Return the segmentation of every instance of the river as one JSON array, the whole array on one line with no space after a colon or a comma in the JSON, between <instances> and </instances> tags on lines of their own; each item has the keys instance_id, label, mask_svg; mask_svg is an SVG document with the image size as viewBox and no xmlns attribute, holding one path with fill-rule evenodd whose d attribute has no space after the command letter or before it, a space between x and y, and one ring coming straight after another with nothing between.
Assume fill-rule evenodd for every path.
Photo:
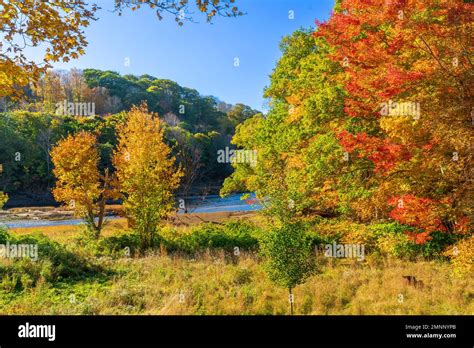
<instances>
[{"instance_id":1,"label":"river","mask_svg":"<svg viewBox=\"0 0 474 348\"><path fill-rule=\"evenodd\" d=\"M244 200L241 199L242 194L233 194L223 198L217 195L211 195L204 197L195 196L193 197L187 197L185 201L188 208L188 213L207 213L228 212L253 211L261 209L261 205L256 200L254 194L250 194L248 199ZM52 226L57 226L78 225L85 222L81 219L53 220L46 220L31 219L27 220L0 221L0 227L9 228L45 227ZM110 220L121 218L116 216L110 216L106 218ZM185 212L182 209L178 211L179 215Z\"/></svg>"}]
</instances>

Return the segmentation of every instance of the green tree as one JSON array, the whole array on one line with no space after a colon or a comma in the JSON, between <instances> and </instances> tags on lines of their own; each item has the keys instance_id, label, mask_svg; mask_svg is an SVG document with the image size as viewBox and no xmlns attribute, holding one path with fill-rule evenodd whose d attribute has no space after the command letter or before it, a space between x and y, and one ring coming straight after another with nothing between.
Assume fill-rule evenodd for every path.
<instances>
[{"instance_id":1,"label":"green tree","mask_svg":"<svg viewBox=\"0 0 474 348\"><path fill-rule=\"evenodd\" d=\"M264 267L271 281L280 286L287 288L289 292L290 314L293 315L293 295L293 290L297 285L301 284L310 276L315 272L316 267L312 251L312 242L306 233L304 227L301 223L285 224L283 227L274 229L263 237L261 245L261 253L266 259Z\"/></svg>"},{"instance_id":2,"label":"green tree","mask_svg":"<svg viewBox=\"0 0 474 348\"><path fill-rule=\"evenodd\" d=\"M300 219L316 215L331 216L349 211L348 207L354 195L363 194L364 186L360 177L362 172L353 167L352 162L345 160L342 147L338 142L334 130L346 124L343 106L345 91L337 84L328 78L340 70L339 66L328 59L330 48L322 39L314 39L311 30L298 30L290 36L283 39L281 45L283 54L271 76L271 82L264 95L271 99L269 113L264 117L258 114L238 125L232 143L243 149L257 149L258 159L256 166L250 166L244 163L233 163L235 170L231 177L226 179L221 193L226 194L233 191L247 190L255 192L265 207L263 212L279 220Z\"/></svg>"},{"instance_id":3,"label":"green tree","mask_svg":"<svg viewBox=\"0 0 474 348\"><path fill-rule=\"evenodd\" d=\"M4 194L1 190L0 193L0 209L2 209L4 205L5 205L8 200L8 195Z\"/></svg>"}]
</instances>

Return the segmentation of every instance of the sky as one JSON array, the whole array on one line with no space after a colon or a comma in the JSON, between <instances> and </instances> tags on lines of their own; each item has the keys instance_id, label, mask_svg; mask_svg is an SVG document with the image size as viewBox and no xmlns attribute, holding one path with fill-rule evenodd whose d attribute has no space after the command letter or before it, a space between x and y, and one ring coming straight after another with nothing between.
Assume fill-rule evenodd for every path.
<instances>
[{"instance_id":1,"label":"sky","mask_svg":"<svg viewBox=\"0 0 474 348\"><path fill-rule=\"evenodd\" d=\"M170 15L160 21L152 10L144 7L134 12L127 10L120 16L113 12L113 0L96 0L97 4L103 8L97 14L98 20L93 22L85 31L88 44L85 55L66 63L54 63L54 69L91 68L114 71L124 74L142 75L146 74L175 81L182 86L196 89L203 95L212 95L223 101L233 104L240 102L259 110L264 110L263 90L269 83L269 76L280 56L279 43L281 38L300 28L314 27L314 19L323 20L328 18L333 6L333 0L236 0L236 4L246 15L236 18L217 18L209 25L201 14L195 13L194 18L198 23L187 22L180 28ZM41 54L36 51L29 52L35 61L41 61ZM234 65L237 57L239 66Z\"/></svg>"}]
</instances>

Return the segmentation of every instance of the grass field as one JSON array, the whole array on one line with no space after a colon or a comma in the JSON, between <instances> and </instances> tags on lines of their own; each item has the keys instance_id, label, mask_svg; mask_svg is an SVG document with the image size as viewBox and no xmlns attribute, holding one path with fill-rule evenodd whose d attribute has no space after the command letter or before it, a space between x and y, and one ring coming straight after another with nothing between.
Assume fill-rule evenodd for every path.
<instances>
[{"instance_id":1,"label":"grass field","mask_svg":"<svg viewBox=\"0 0 474 348\"><path fill-rule=\"evenodd\" d=\"M237 256L219 249L207 249L191 256L180 253L168 253L162 249L140 257L95 256L86 248L82 249L74 242L80 234L80 227L67 226L35 229L20 229L9 231L16 236L23 236L40 232L66 249L94 264L95 271L75 277L66 277L48 282L46 276L39 275L36 284L21 289L9 288L2 283L0 291L0 314L186 314L238 314L287 314L289 305L287 290L275 286L268 279L263 269L257 252L243 251ZM345 259L340 260L318 257L318 273L294 290L295 314L331 315L341 314L474 314L474 285L471 277L454 277L449 263L438 261L408 261L369 253L363 262ZM116 220L109 223L103 233L104 237L120 236L126 228L125 220ZM402 275L414 275L425 283L423 288L416 288L403 282ZM179 232L185 234L189 232L190 226L181 226Z\"/></svg>"}]
</instances>

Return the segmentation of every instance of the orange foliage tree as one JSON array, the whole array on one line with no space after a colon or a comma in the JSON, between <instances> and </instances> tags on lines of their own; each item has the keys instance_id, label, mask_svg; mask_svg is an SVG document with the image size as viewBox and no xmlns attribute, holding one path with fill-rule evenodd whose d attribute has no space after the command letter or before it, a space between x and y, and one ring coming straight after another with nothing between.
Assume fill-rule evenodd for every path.
<instances>
[{"instance_id":1,"label":"orange foliage tree","mask_svg":"<svg viewBox=\"0 0 474 348\"><path fill-rule=\"evenodd\" d=\"M334 48L330 55L331 60L339 63L344 70L335 77L344 87L348 94L345 100L345 111L357 126L338 130L338 139L351 157L373 162L372 174L377 178L379 188L373 196L384 197L384 201L395 210L389 215L398 221L419 228L413 237L419 244L429 239L434 230L455 233L462 233L472 228L473 205L472 150L474 111L472 103L474 82L472 29L473 19L473 4L462 0L343 0L337 2L336 11L326 23L320 23L315 36L323 38ZM404 203L394 207L393 202L400 200Z\"/></svg>"},{"instance_id":2,"label":"orange foliage tree","mask_svg":"<svg viewBox=\"0 0 474 348\"><path fill-rule=\"evenodd\" d=\"M93 234L95 238L99 237L103 225L105 212L105 204L108 199L116 197L116 193L112 187L112 179L107 170L102 174L98 171L99 154L95 135L85 132L80 132L75 135L70 135L66 138L58 142L51 152L51 157L55 167L53 171L57 180L56 186L53 190L53 194L56 200L65 203L74 209L75 214L84 219L88 228Z\"/></svg>"}]
</instances>

